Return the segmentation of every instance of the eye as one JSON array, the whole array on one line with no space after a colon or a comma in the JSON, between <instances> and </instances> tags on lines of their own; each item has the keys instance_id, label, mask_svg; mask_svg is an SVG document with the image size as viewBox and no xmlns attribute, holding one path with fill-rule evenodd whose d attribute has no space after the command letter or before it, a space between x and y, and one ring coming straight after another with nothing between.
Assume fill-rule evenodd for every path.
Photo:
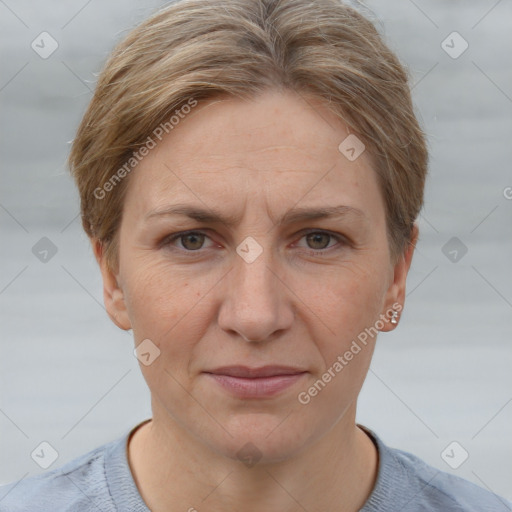
<instances>
[{"instance_id":1,"label":"eye","mask_svg":"<svg viewBox=\"0 0 512 512\"><path fill-rule=\"evenodd\" d=\"M160 243L161 247L165 247L171 249L177 249L187 253L197 252L204 248L204 243L206 239L210 240L206 233L199 231L188 231L173 234L168 236ZM307 244L306 248L308 248L313 252L318 253L326 252L337 245L342 246L346 244L344 237L327 231L311 230L302 235L299 240L305 239ZM328 245L334 240L334 244ZM175 245L179 241L181 245ZM299 244L298 247L304 247Z\"/></svg>"},{"instance_id":2,"label":"eye","mask_svg":"<svg viewBox=\"0 0 512 512\"><path fill-rule=\"evenodd\" d=\"M192 252L197 251L202 248L205 238L208 238L206 234L202 232L198 231L190 231L186 232L178 233L165 238L162 242L162 246L173 246L175 242L179 240L181 243L181 247L178 246L178 249L182 249L188 252Z\"/></svg>"},{"instance_id":3,"label":"eye","mask_svg":"<svg viewBox=\"0 0 512 512\"><path fill-rule=\"evenodd\" d=\"M336 245L337 243L343 245L345 241L342 236L325 231L309 231L302 236L300 240L305 239L307 244L307 248L311 249L314 251L326 252L326 249L330 249ZM329 246L329 241L334 239L336 243L332 245Z\"/></svg>"}]
</instances>

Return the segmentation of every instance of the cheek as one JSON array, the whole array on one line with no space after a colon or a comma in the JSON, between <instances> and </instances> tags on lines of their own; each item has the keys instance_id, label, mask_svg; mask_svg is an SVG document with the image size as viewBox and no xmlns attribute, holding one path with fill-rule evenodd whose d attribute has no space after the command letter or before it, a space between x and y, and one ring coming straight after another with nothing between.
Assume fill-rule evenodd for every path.
<instances>
[{"instance_id":1,"label":"cheek","mask_svg":"<svg viewBox=\"0 0 512 512\"><path fill-rule=\"evenodd\" d=\"M359 268L356 272L352 266L351 270L339 271L337 278L329 280L329 286L312 294L310 288L309 297L314 303L308 303L315 312L310 321L319 326L317 316L328 329L324 327L312 334L322 361L314 375L303 389L302 399L310 399L309 406L311 411L316 411L313 416L324 419L328 422L336 422L359 394L370 364L376 340L375 322L379 317L383 296L382 280L378 280L378 273Z\"/></svg>"},{"instance_id":2,"label":"cheek","mask_svg":"<svg viewBox=\"0 0 512 512\"><path fill-rule=\"evenodd\" d=\"M136 268L128 268L126 274L130 277L126 280L125 299L136 341L146 338L154 339L159 343L164 333L170 331L174 325L179 325L181 319L190 312L198 298L187 279L162 264L151 264L139 263Z\"/></svg>"},{"instance_id":3,"label":"cheek","mask_svg":"<svg viewBox=\"0 0 512 512\"><path fill-rule=\"evenodd\" d=\"M374 323L378 319L384 298L386 285L382 269L370 264L357 264L351 263L350 267L340 267L319 281L304 282L301 286L301 291L299 296L304 297L304 302L322 321L328 331L328 338L335 338L342 346L346 341Z\"/></svg>"},{"instance_id":4,"label":"cheek","mask_svg":"<svg viewBox=\"0 0 512 512\"><path fill-rule=\"evenodd\" d=\"M129 268L126 273L129 277L126 281L125 300L135 339L137 344L146 339L150 339L159 349L161 357L155 360L155 367L165 368L174 373L184 374L189 367L189 363L195 357L193 352L198 340L203 338L212 320L209 298L213 288L219 280L212 272L210 276L202 275L200 276L178 270L165 261L139 262L136 267Z\"/></svg>"},{"instance_id":5,"label":"cheek","mask_svg":"<svg viewBox=\"0 0 512 512\"><path fill-rule=\"evenodd\" d=\"M315 341L320 358L317 373L309 384L315 386L311 391L323 395L315 398L316 407L322 408L324 414L329 414L332 407L333 418L347 407L357 396L368 371L376 340L375 322L379 319L385 294L386 280L383 267L367 264L353 265L348 268L339 268L328 281L323 281L324 286L311 293L311 287L307 296L313 303L307 302L310 307L328 328L324 327L311 334ZM312 317L316 325L322 325Z\"/></svg>"}]
</instances>

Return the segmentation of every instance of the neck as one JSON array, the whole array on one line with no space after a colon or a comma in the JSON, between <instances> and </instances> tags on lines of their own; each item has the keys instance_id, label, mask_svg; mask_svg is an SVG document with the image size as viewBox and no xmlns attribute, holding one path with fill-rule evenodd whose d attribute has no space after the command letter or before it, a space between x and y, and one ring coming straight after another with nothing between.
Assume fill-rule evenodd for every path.
<instances>
[{"instance_id":1,"label":"neck","mask_svg":"<svg viewBox=\"0 0 512 512\"><path fill-rule=\"evenodd\" d=\"M193 512L207 509L214 512L241 510L252 512L264 510L284 512L334 510L342 512L356 512L361 508L373 489L377 477L378 457L377 451L370 437L355 425L355 404L328 433L292 458L277 463L246 465L211 450L205 445L167 417L167 423L160 417L154 414L153 420L141 426L130 438L128 448L128 457L132 473L142 498L153 512L181 510Z\"/></svg>"}]
</instances>

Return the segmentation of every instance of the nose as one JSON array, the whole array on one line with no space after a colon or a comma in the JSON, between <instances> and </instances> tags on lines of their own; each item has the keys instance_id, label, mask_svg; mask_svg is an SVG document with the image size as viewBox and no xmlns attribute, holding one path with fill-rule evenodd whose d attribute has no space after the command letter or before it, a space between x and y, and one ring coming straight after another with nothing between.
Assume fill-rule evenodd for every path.
<instances>
[{"instance_id":1,"label":"nose","mask_svg":"<svg viewBox=\"0 0 512 512\"><path fill-rule=\"evenodd\" d=\"M236 333L246 341L253 342L261 342L274 338L291 326L294 318L289 289L278 274L275 263L272 258L269 250L265 249L254 261L250 262L237 254L235 254L234 268L227 274L224 292L225 294L220 308L218 322L220 327L231 334Z\"/></svg>"}]
</instances>

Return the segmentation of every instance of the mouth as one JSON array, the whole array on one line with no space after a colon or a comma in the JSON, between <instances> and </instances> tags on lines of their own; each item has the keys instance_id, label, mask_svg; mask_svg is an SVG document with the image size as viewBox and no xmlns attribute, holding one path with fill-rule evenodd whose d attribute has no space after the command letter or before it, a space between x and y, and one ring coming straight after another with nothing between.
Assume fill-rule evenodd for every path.
<instances>
[{"instance_id":1,"label":"mouth","mask_svg":"<svg viewBox=\"0 0 512 512\"><path fill-rule=\"evenodd\" d=\"M289 388L303 378L308 372L302 369L285 366L268 366L257 368L252 368L244 366L228 366L204 372L207 376L215 382L225 391L239 398L265 398L272 397L280 393Z\"/></svg>"}]
</instances>

